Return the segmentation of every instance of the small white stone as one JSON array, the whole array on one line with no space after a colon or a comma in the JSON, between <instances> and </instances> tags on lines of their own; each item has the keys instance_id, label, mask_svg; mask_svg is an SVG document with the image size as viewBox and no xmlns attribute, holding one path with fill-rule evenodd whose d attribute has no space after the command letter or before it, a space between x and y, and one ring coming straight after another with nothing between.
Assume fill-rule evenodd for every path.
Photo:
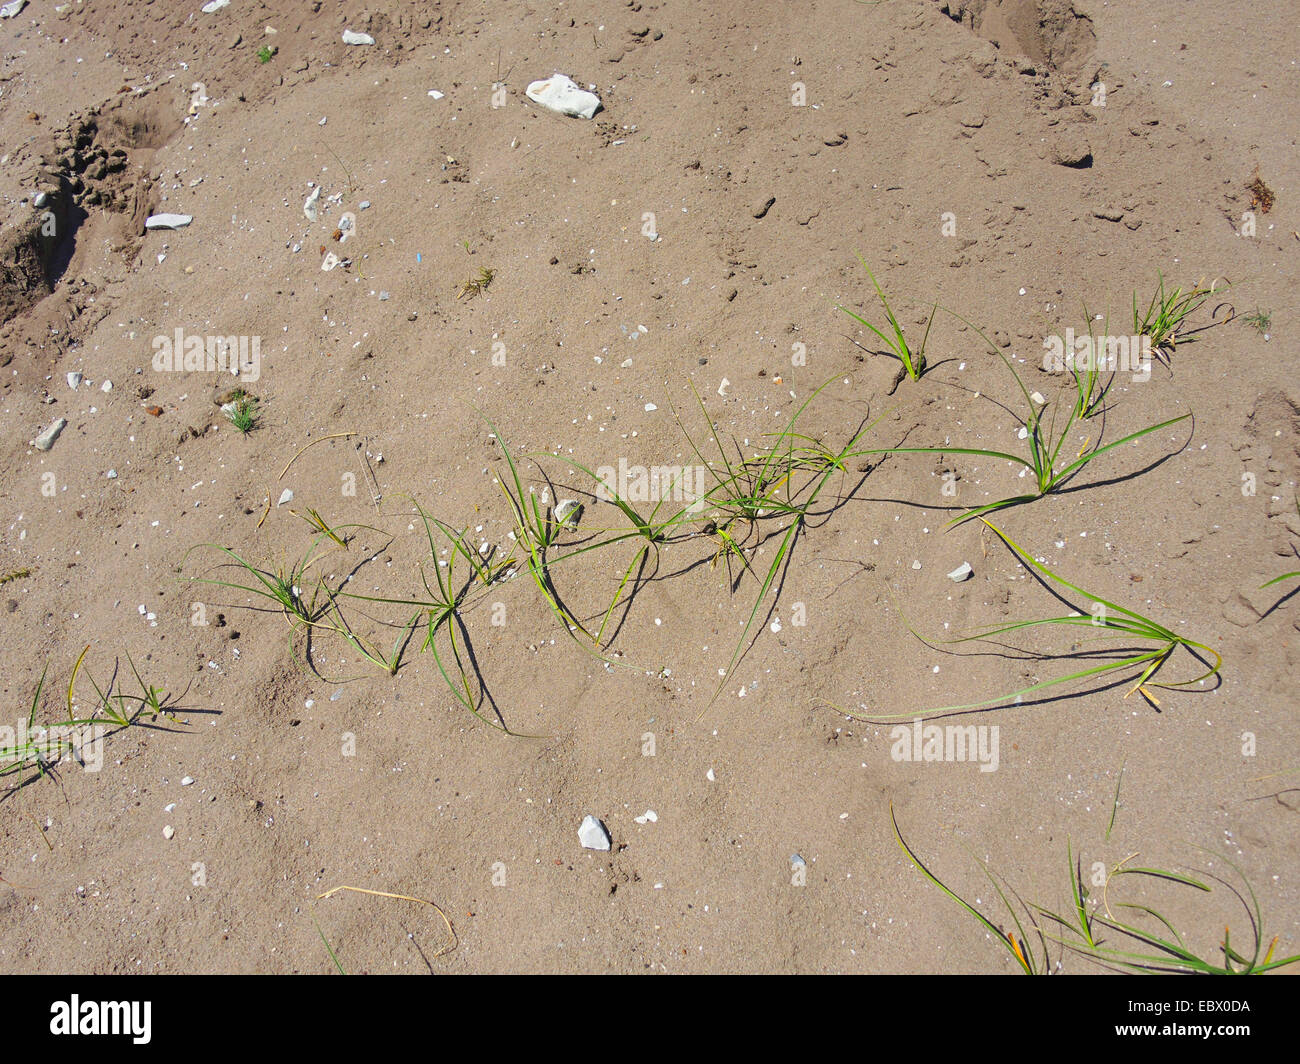
<instances>
[{"instance_id":1,"label":"small white stone","mask_svg":"<svg viewBox=\"0 0 1300 1064\"><path fill-rule=\"evenodd\" d=\"M710 768L706 774L706 778L711 782L716 781L716 777L713 768Z\"/></svg>"},{"instance_id":2,"label":"small white stone","mask_svg":"<svg viewBox=\"0 0 1300 1064\"><path fill-rule=\"evenodd\" d=\"M148 217L145 224L147 230L178 229L188 226L193 220L192 216L188 215L169 213L163 213Z\"/></svg>"},{"instance_id":3,"label":"small white stone","mask_svg":"<svg viewBox=\"0 0 1300 1064\"><path fill-rule=\"evenodd\" d=\"M0 8L0 18L8 19L16 17L26 5L27 0L12 0Z\"/></svg>"},{"instance_id":4,"label":"small white stone","mask_svg":"<svg viewBox=\"0 0 1300 1064\"><path fill-rule=\"evenodd\" d=\"M726 378L724 376L717 390L718 395L725 398L727 394L727 390L730 386L731 382Z\"/></svg>"},{"instance_id":5,"label":"small white stone","mask_svg":"<svg viewBox=\"0 0 1300 1064\"><path fill-rule=\"evenodd\" d=\"M559 114L586 119L591 119L602 106L599 98L593 93L582 89L566 75L555 73L550 78L529 84L526 90L527 97L536 103Z\"/></svg>"},{"instance_id":6,"label":"small white stone","mask_svg":"<svg viewBox=\"0 0 1300 1064\"><path fill-rule=\"evenodd\" d=\"M321 189L318 185L309 195L306 199L303 206L303 212L305 216L309 221L313 222L317 221L318 214L317 210L317 206L321 193Z\"/></svg>"},{"instance_id":7,"label":"small white stone","mask_svg":"<svg viewBox=\"0 0 1300 1064\"><path fill-rule=\"evenodd\" d=\"M180 782L181 787L186 787L191 786L195 782L193 778L189 776L184 776Z\"/></svg>"},{"instance_id":8,"label":"small white stone","mask_svg":"<svg viewBox=\"0 0 1300 1064\"><path fill-rule=\"evenodd\" d=\"M375 42L374 38L367 34L361 33L357 33L349 29L345 29L342 34L342 42L348 45L373 45Z\"/></svg>"},{"instance_id":9,"label":"small white stone","mask_svg":"<svg viewBox=\"0 0 1300 1064\"><path fill-rule=\"evenodd\" d=\"M963 562L962 565L947 574L949 578L955 582L962 582L972 577L973 573L973 567L967 562Z\"/></svg>"},{"instance_id":10,"label":"small white stone","mask_svg":"<svg viewBox=\"0 0 1300 1064\"><path fill-rule=\"evenodd\" d=\"M910 567L914 570L921 570L922 566L919 560L915 560Z\"/></svg>"},{"instance_id":11,"label":"small white stone","mask_svg":"<svg viewBox=\"0 0 1300 1064\"><path fill-rule=\"evenodd\" d=\"M434 90L429 90L428 96L435 100L439 100L445 97L444 93L436 89Z\"/></svg>"},{"instance_id":12,"label":"small white stone","mask_svg":"<svg viewBox=\"0 0 1300 1064\"><path fill-rule=\"evenodd\" d=\"M101 391L105 393L111 392L113 389L113 384L111 380L105 380L101 385Z\"/></svg>"},{"instance_id":13,"label":"small white stone","mask_svg":"<svg viewBox=\"0 0 1300 1064\"><path fill-rule=\"evenodd\" d=\"M78 388L84 379L82 373L78 371L67 372L67 382L69 387L74 390Z\"/></svg>"},{"instance_id":14,"label":"small white stone","mask_svg":"<svg viewBox=\"0 0 1300 1064\"><path fill-rule=\"evenodd\" d=\"M277 507L282 506L286 504L293 499L294 495L291 489L286 488L282 493L277 503Z\"/></svg>"},{"instance_id":15,"label":"small white stone","mask_svg":"<svg viewBox=\"0 0 1300 1064\"><path fill-rule=\"evenodd\" d=\"M578 837L583 848L604 851L609 851L612 847L610 837L601 821L592 815L587 815L582 822L578 830Z\"/></svg>"},{"instance_id":16,"label":"small white stone","mask_svg":"<svg viewBox=\"0 0 1300 1064\"><path fill-rule=\"evenodd\" d=\"M647 809L643 815L635 817L634 821L639 824L653 823L657 822L658 818L657 813L651 809Z\"/></svg>"},{"instance_id":17,"label":"small white stone","mask_svg":"<svg viewBox=\"0 0 1300 1064\"><path fill-rule=\"evenodd\" d=\"M230 5L230 0L212 0L201 7L201 11L206 14L212 14Z\"/></svg>"},{"instance_id":18,"label":"small white stone","mask_svg":"<svg viewBox=\"0 0 1300 1064\"><path fill-rule=\"evenodd\" d=\"M657 406L653 403L646 403L644 408L645 412L652 412L657 410Z\"/></svg>"},{"instance_id":19,"label":"small white stone","mask_svg":"<svg viewBox=\"0 0 1300 1064\"><path fill-rule=\"evenodd\" d=\"M163 828L163 835L165 839L170 840L175 836L175 829L170 825L168 825Z\"/></svg>"}]
</instances>

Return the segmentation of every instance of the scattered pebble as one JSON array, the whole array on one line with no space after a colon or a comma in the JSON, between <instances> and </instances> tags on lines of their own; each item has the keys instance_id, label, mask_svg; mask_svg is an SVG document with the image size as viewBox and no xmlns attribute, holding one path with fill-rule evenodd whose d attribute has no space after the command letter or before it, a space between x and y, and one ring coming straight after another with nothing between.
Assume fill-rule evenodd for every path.
<instances>
[{"instance_id":1,"label":"scattered pebble","mask_svg":"<svg viewBox=\"0 0 1300 1064\"><path fill-rule=\"evenodd\" d=\"M201 11L206 14L212 14L230 5L230 0L211 0L211 2L205 4L201 7Z\"/></svg>"},{"instance_id":2,"label":"scattered pebble","mask_svg":"<svg viewBox=\"0 0 1300 1064\"><path fill-rule=\"evenodd\" d=\"M188 776L184 776L180 782L181 787L187 787L192 785L195 781L192 777Z\"/></svg>"},{"instance_id":3,"label":"scattered pebble","mask_svg":"<svg viewBox=\"0 0 1300 1064\"><path fill-rule=\"evenodd\" d=\"M578 830L578 837L583 848L604 851L609 851L612 847L610 837L602 822L597 818L591 815L587 815L582 822Z\"/></svg>"},{"instance_id":4,"label":"scattered pebble","mask_svg":"<svg viewBox=\"0 0 1300 1064\"><path fill-rule=\"evenodd\" d=\"M303 207L303 212L306 218L312 222L316 222L318 217L317 206L321 193L321 187L317 186L309 195L305 201Z\"/></svg>"},{"instance_id":5,"label":"scattered pebble","mask_svg":"<svg viewBox=\"0 0 1300 1064\"><path fill-rule=\"evenodd\" d=\"M277 503L277 507L282 506L286 504L293 499L294 495L293 490L286 488L282 493Z\"/></svg>"},{"instance_id":6,"label":"scattered pebble","mask_svg":"<svg viewBox=\"0 0 1300 1064\"><path fill-rule=\"evenodd\" d=\"M0 18L14 18L22 11L26 4L27 0L12 0L0 8Z\"/></svg>"},{"instance_id":7,"label":"scattered pebble","mask_svg":"<svg viewBox=\"0 0 1300 1064\"><path fill-rule=\"evenodd\" d=\"M655 403L646 403L644 407L645 412L652 412L658 409Z\"/></svg>"},{"instance_id":8,"label":"scattered pebble","mask_svg":"<svg viewBox=\"0 0 1300 1064\"><path fill-rule=\"evenodd\" d=\"M163 835L165 839L170 840L175 836L175 829L170 825L168 825L163 828Z\"/></svg>"},{"instance_id":9,"label":"scattered pebble","mask_svg":"<svg viewBox=\"0 0 1300 1064\"><path fill-rule=\"evenodd\" d=\"M33 441L33 445L40 451L49 451L67 424L66 418L59 418Z\"/></svg>"},{"instance_id":10,"label":"scattered pebble","mask_svg":"<svg viewBox=\"0 0 1300 1064\"><path fill-rule=\"evenodd\" d=\"M360 46L366 46L375 44L374 38L367 34L361 33L357 33L349 29L345 29L342 34L342 40L344 44Z\"/></svg>"},{"instance_id":11,"label":"scattered pebble","mask_svg":"<svg viewBox=\"0 0 1300 1064\"><path fill-rule=\"evenodd\" d=\"M955 582L961 582L973 577L973 567L967 562L963 562L962 565L947 574L949 578Z\"/></svg>"},{"instance_id":12,"label":"scattered pebble","mask_svg":"<svg viewBox=\"0 0 1300 1064\"><path fill-rule=\"evenodd\" d=\"M445 93L435 89L436 90L429 90L428 95L435 100L439 100L445 97Z\"/></svg>"},{"instance_id":13,"label":"scattered pebble","mask_svg":"<svg viewBox=\"0 0 1300 1064\"><path fill-rule=\"evenodd\" d=\"M635 817L634 821L639 824L653 823L657 822L658 818L657 813L651 809L647 809L643 815Z\"/></svg>"},{"instance_id":14,"label":"scattered pebble","mask_svg":"<svg viewBox=\"0 0 1300 1064\"><path fill-rule=\"evenodd\" d=\"M75 391L80 385L84 378L82 373L78 371L72 371L67 373L67 380L68 386Z\"/></svg>"}]
</instances>

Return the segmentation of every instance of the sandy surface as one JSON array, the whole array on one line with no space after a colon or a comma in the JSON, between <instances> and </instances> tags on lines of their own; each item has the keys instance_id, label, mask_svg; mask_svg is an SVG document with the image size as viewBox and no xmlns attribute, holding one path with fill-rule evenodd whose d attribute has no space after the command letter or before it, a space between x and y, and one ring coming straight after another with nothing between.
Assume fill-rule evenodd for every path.
<instances>
[{"instance_id":1,"label":"sandy surface","mask_svg":"<svg viewBox=\"0 0 1300 1064\"><path fill-rule=\"evenodd\" d=\"M48 668L34 723L65 721L75 662L74 715L98 711L93 682L139 701L130 663L169 700L104 738L99 772L69 761L10 772L0 806L0 969L12 972L330 972L324 936L347 971L1011 972L1011 956L909 865L892 837L890 804L910 845L949 885L1005 925L981 860L1031 903L1068 906L1067 839L1087 870L1128 861L1249 879L1280 952L1299 952L1295 684L1300 602L1263 581L1299 566L1300 389L1295 374L1297 35L1293 24L1243 5L1038 0L854 3L249 3L201 14L198 2L33 3L1 26L0 575L1 648L5 724L17 731ZM698 516L631 582L598 647L558 621L521 563L498 431L516 455L546 452L588 466L694 466L719 456L694 388L733 462L771 441L820 384L796 429L836 449L877 417L861 448L941 446L1020 451L1025 399L981 332L1054 407L1069 409L1069 376L1042 371L1045 338L1105 312L1120 334L1163 275L1171 285L1217 285L1188 327L1236 313L1156 359L1146 380L1116 374L1104 416L1071 425L1062 457L1192 411L1192 418L1098 457L1064 491L997 514L999 528L1078 587L1145 614L1223 655L1221 676L1180 691L1080 682L939 724L997 728L998 764L899 760L891 717L977 702L1079 669L1068 630L1028 629L995 646L941 640L1065 610L978 521L944 529L962 510L1027 490L1009 462L954 453L855 457L828 484L746 631L788 521L734 522L751 574ZM238 579L220 546L273 573L313 550L308 507L346 532L348 550L320 541L302 587L418 602L436 571L410 499L513 564L514 578L469 590L456 632L482 722L453 699L420 627L391 676L321 622L309 637L261 599L207 581ZM260 423L241 436L213 401L240 382L221 372L155 369L156 338L256 337ZM556 594L593 635L640 545L631 538L550 566ZM1247 944L1247 918L1225 886L1207 899L1132 881L1123 896L1158 906L1210 957L1226 923ZM535 499L583 498L585 514L552 558L630 527L564 460L519 463ZM857 253L874 269L914 342L937 301L926 375L894 385L897 366L838 303L885 323ZM605 108L590 122L545 113L523 91L558 70L597 90ZM349 628L387 653L416 607L342 598ZM576 832L586 814L608 827L612 851L583 850ZM1181 648L1155 679L1177 683L1204 670ZM436 902L455 930L424 904L330 889L341 884ZM156 212L192 214L187 229L144 232ZM29 443L57 417L68 424L48 453ZM1274 197L1266 213L1247 187L1258 173ZM314 182L323 189L315 223L302 210ZM372 35L374 46L344 46L345 28Z\"/></svg>"}]
</instances>

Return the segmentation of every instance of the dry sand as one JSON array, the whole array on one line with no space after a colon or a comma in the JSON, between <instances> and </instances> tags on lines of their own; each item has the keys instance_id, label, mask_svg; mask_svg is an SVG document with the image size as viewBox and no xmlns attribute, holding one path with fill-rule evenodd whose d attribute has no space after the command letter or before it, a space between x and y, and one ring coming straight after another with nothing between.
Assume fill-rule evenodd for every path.
<instances>
[{"instance_id":1,"label":"dry sand","mask_svg":"<svg viewBox=\"0 0 1300 1064\"><path fill-rule=\"evenodd\" d=\"M1297 36L1293 22L1248 5L1037 0L915 2L311 3L47 2L0 22L2 574L0 644L5 724L17 730L48 667L35 723L60 722L77 658L76 711L96 709L91 680L135 692L128 657L172 710L104 738L102 769L11 772L0 806L0 971L328 973L324 935L347 971L1008 972L1014 960L911 866L894 842L889 807L918 856L1002 924L981 860L1031 902L1068 905L1067 839L1085 863L1175 866L1250 880L1280 952L1299 952L1295 686L1300 602L1263 581L1297 567L1300 395L1295 373ZM1109 310L1112 332L1130 333L1134 290L1149 299L1161 272L1172 285L1218 282L1190 324L1237 316L1180 343L1141 380L1117 374L1105 417L1072 426L1063 454L1193 411L1195 417L1100 457L1063 492L998 514L1006 533L1067 578L1221 652L1222 677L1182 691L1074 685L946 723L998 729L998 764L896 761L892 724L855 721L978 701L1071 671L1070 634L1031 629L1003 648L939 640L1063 609L978 522L944 528L962 509L1026 490L1009 463L959 454L872 456L832 480L749 633L751 648L720 684L761 585L708 534L664 546L596 654L564 631L526 574L475 593L463 616L481 713L528 739L490 728L454 702L419 631L391 677L324 629L308 645L265 602L194 578L232 579L216 543L269 570L300 560L311 544L306 507L353 532L310 573L360 595L415 599L432 570L409 496L479 544L512 549L497 428L516 453L551 452L593 467L698 465L674 416L715 457L694 387L723 438L749 453L825 381L799 429L838 448L866 418L882 418L862 444L1016 449L1024 398L977 328L1056 406L1069 378L1042 371L1044 338ZM241 436L213 402L237 382L219 372L155 370L155 338L257 337L261 422ZM836 304L885 320L855 252L872 265L914 341L939 301L928 374L894 387L897 365ZM552 568L563 601L593 630L637 550L630 540ZM1123 896L1159 905L1210 956L1226 921L1246 943L1247 918L1225 887L1206 898L1128 881ZM558 70L597 90L605 109L587 122L542 112L523 89ZM411 609L345 600L356 632L389 648ZM520 470L550 502L592 485L553 458ZM781 541L737 522L753 571L766 575ZM612 506L589 498L574 546L599 527L627 527ZM576 829L589 813L609 828L610 853L581 849ZM437 902L456 935L426 905L329 889L342 884ZM1199 665L1180 650L1156 679L1192 679ZM192 214L188 228L145 233L147 215ZM48 453L28 443L58 417L68 424ZM302 213L314 181L323 188L317 222ZM1267 212L1248 186L1258 174L1274 197ZM344 46L344 28L371 34L374 46ZM460 288L486 268L493 278L481 295Z\"/></svg>"}]
</instances>

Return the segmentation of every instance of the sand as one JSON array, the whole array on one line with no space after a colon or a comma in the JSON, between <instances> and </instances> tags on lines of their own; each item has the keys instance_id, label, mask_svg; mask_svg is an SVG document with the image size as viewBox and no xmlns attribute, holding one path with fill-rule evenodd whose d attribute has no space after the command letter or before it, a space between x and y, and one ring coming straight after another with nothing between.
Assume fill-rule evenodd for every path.
<instances>
[{"instance_id":1,"label":"sand","mask_svg":"<svg viewBox=\"0 0 1300 1064\"><path fill-rule=\"evenodd\" d=\"M1248 944L1249 921L1225 885L1209 896L1112 872L1126 861L1251 882L1280 955L1299 951L1295 581L1259 586L1297 567L1300 405L1291 329L1297 280L1295 29L1247 5L1036 0L880 3L314 3L34 3L1 26L0 575L0 654L6 726L40 725L79 715L102 713L92 683L124 696L132 726L106 729L98 762L11 765L0 806L0 970L11 972L333 972L377 972L1012 972L1012 956L908 862L890 820L931 870L1000 925L1010 927L981 862L1031 904L1069 906L1068 844L1097 895L1159 906L1206 956L1215 957L1225 922ZM836 451L870 422L858 448L959 447L1021 452L1025 399L998 353L1065 418L1071 378L1044 370L1045 340L1069 328L1125 337L1163 275L1168 285L1215 287L1172 348L1113 378L1104 415L1070 425L1061 458L1184 414L1191 417L1098 457L1060 492L994 514L998 527L1056 573L1222 654L1221 673L1181 691L1081 680L933 724L977 728L973 759L910 760L914 717L1016 691L1091 664L1060 656L1099 632L1031 629L991 643L943 643L984 627L1067 612L1003 543L963 511L1029 489L1009 461L949 452L858 456L828 482L756 612L753 607L790 523L778 513L729 525L744 563L702 515L637 565L634 538L550 566L555 595L593 635L630 566L633 574L598 646L560 621L528 574L506 496L505 440L520 472L538 505L584 501L578 532L562 534L551 559L631 526L575 467L705 469L752 456L823 383L796 429ZM240 579L223 547L271 574L312 559L299 589L422 602L436 570L412 500L515 574L468 590L455 632L481 721L455 700L440 671L454 652L444 625L429 652L417 606L340 598L348 631L399 662L395 675L363 657L328 613L308 636L265 600L213 582ZM885 325L862 255L915 343L938 302L922 378L902 381L879 341L836 305ZM604 108L590 122L549 114L525 98L527 84L560 72L598 93ZM248 380L183 358L188 338L242 340ZM258 398L256 426L241 435L219 409L237 386ZM1194 680L1205 668L1179 648L1155 681ZM591 814L609 831L609 852L582 848L577 828ZM166 695L161 716L141 701L132 667ZM58 417L69 423L48 453L29 443ZM192 215L186 228L145 232L156 213ZM340 532L347 549L313 533L311 510ZM1066 972L1100 969L1052 947Z\"/></svg>"}]
</instances>

